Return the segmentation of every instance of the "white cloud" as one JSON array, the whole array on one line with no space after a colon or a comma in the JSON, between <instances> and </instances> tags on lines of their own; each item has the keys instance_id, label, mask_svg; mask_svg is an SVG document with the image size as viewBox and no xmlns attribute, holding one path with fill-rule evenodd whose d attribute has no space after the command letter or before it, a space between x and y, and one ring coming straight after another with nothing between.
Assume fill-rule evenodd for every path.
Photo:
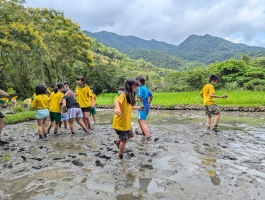
<instances>
[{"instance_id":1,"label":"white cloud","mask_svg":"<svg viewBox=\"0 0 265 200\"><path fill-rule=\"evenodd\" d=\"M123 35L134 35L146 39L153 39L164 41L175 44L179 44L181 42L191 34L200 34L198 35L208 34L252 45L261 46L265 46L265 23L264 19L265 15L265 1L261 0L207 0L203 1L193 0L155 0L151 1L143 0L114 0L110 1L106 0L81 0L77 1L67 0L48 0L42 1L28 0L28 5L35 7L46 7L53 8L64 11L66 16L71 18L79 23L82 28L92 32L105 30L117 33Z\"/></svg>"}]
</instances>

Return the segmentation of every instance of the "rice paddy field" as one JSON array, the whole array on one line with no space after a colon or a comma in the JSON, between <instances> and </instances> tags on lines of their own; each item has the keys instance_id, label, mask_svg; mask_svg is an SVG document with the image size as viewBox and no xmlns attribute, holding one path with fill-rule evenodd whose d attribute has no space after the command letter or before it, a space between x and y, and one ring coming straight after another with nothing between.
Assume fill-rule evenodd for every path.
<instances>
[{"instance_id":1,"label":"rice paddy field","mask_svg":"<svg viewBox=\"0 0 265 200\"><path fill-rule=\"evenodd\" d=\"M265 91L232 91L220 90L215 94L220 95L228 95L228 98L224 99L217 99L216 102L219 106L239 106L237 107L246 106L265 106ZM153 100L152 105L159 105L164 107L168 107L178 105L202 105L203 101L199 94L199 91L194 91L190 92L175 92L161 93L157 93L153 92L154 97ZM106 93L99 95L97 101L97 105L113 105L115 96L118 95L115 93Z\"/></svg>"}]
</instances>

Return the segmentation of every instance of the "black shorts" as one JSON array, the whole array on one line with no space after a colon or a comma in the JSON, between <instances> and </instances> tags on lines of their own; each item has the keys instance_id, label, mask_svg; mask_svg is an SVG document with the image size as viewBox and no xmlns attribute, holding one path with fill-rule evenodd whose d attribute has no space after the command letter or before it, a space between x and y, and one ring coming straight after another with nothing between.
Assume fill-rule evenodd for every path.
<instances>
[{"instance_id":1,"label":"black shorts","mask_svg":"<svg viewBox=\"0 0 265 200\"><path fill-rule=\"evenodd\" d=\"M1 111L0 114L0 118L4 118L4 115Z\"/></svg>"},{"instance_id":2,"label":"black shorts","mask_svg":"<svg viewBox=\"0 0 265 200\"><path fill-rule=\"evenodd\" d=\"M82 112L90 112L91 107L83 107L85 108L81 108Z\"/></svg>"},{"instance_id":3,"label":"black shorts","mask_svg":"<svg viewBox=\"0 0 265 200\"><path fill-rule=\"evenodd\" d=\"M119 135L119 139L122 141L125 141L130 137L128 136L134 133L130 130L131 131L124 131L116 130L115 128L116 133Z\"/></svg>"}]
</instances>

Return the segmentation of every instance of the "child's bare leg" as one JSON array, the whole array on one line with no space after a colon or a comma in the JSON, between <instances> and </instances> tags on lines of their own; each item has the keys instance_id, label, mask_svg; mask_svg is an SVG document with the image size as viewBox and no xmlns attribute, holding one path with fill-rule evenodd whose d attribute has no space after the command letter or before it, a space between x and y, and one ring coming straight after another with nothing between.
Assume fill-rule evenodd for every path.
<instances>
[{"instance_id":1,"label":"child's bare leg","mask_svg":"<svg viewBox=\"0 0 265 200\"><path fill-rule=\"evenodd\" d=\"M207 128L210 128L211 124L211 115L208 115L207 118Z\"/></svg>"},{"instance_id":2,"label":"child's bare leg","mask_svg":"<svg viewBox=\"0 0 265 200\"><path fill-rule=\"evenodd\" d=\"M142 129L143 132L147 138L150 138L150 133L146 123L146 120L138 120L140 121L140 125Z\"/></svg>"},{"instance_id":3,"label":"child's bare leg","mask_svg":"<svg viewBox=\"0 0 265 200\"><path fill-rule=\"evenodd\" d=\"M67 121L63 121L64 125L64 128L67 129Z\"/></svg>"},{"instance_id":4,"label":"child's bare leg","mask_svg":"<svg viewBox=\"0 0 265 200\"><path fill-rule=\"evenodd\" d=\"M90 122L88 114L88 112L83 112L83 123L87 126L85 127L90 128Z\"/></svg>"},{"instance_id":5,"label":"child's bare leg","mask_svg":"<svg viewBox=\"0 0 265 200\"><path fill-rule=\"evenodd\" d=\"M43 119L37 119L38 129L38 133L39 135L43 135L44 134L43 129Z\"/></svg>"},{"instance_id":6,"label":"child's bare leg","mask_svg":"<svg viewBox=\"0 0 265 200\"><path fill-rule=\"evenodd\" d=\"M45 125L47 120L47 117L43 119L43 134L46 134L46 129Z\"/></svg>"},{"instance_id":7,"label":"child's bare leg","mask_svg":"<svg viewBox=\"0 0 265 200\"><path fill-rule=\"evenodd\" d=\"M76 118L76 122L87 132L89 132L87 127L86 126L81 120L81 118Z\"/></svg>"},{"instance_id":8,"label":"child's bare leg","mask_svg":"<svg viewBox=\"0 0 265 200\"><path fill-rule=\"evenodd\" d=\"M219 123L219 119L220 120L221 113L218 113L215 117L214 121L214 125L216 128Z\"/></svg>"},{"instance_id":9,"label":"child's bare leg","mask_svg":"<svg viewBox=\"0 0 265 200\"><path fill-rule=\"evenodd\" d=\"M55 122L54 129L54 133L55 135L58 131L59 123L57 122Z\"/></svg>"},{"instance_id":10,"label":"child's bare leg","mask_svg":"<svg viewBox=\"0 0 265 200\"><path fill-rule=\"evenodd\" d=\"M95 125L96 123L96 115L93 115L94 123Z\"/></svg>"},{"instance_id":11,"label":"child's bare leg","mask_svg":"<svg viewBox=\"0 0 265 200\"><path fill-rule=\"evenodd\" d=\"M125 139L124 141L120 140L119 147L119 154L120 156L124 154L125 146L127 141Z\"/></svg>"},{"instance_id":12,"label":"child's bare leg","mask_svg":"<svg viewBox=\"0 0 265 200\"><path fill-rule=\"evenodd\" d=\"M142 125L140 122L142 120L138 119L138 123L141 129L142 133L144 133Z\"/></svg>"},{"instance_id":13,"label":"child's bare leg","mask_svg":"<svg viewBox=\"0 0 265 200\"><path fill-rule=\"evenodd\" d=\"M72 118L67 121L69 121L69 125L71 133L74 133L74 118Z\"/></svg>"},{"instance_id":14,"label":"child's bare leg","mask_svg":"<svg viewBox=\"0 0 265 200\"><path fill-rule=\"evenodd\" d=\"M4 124L4 118L0 118L0 140L1 138L1 134Z\"/></svg>"},{"instance_id":15,"label":"child's bare leg","mask_svg":"<svg viewBox=\"0 0 265 200\"><path fill-rule=\"evenodd\" d=\"M47 133L50 133L50 131L53 125L53 123L54 122L50 121Z\"/></svg>"}]
</instances>

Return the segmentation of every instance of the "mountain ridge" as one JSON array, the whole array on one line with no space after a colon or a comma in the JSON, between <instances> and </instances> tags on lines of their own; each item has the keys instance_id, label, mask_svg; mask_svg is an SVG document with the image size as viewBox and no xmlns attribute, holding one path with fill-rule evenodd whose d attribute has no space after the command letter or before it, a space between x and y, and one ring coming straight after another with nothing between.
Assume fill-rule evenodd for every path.
<instances>
[{"instance_id":1,"label":"mountain ridge","mask_svg":"<svg viewBox=\"0 0 265 200\"><path fill-rule=\"evenodd\" d=\"M137 53L137 49L145 49L145 51L149 51L148 54L154 53L153 58L158 50L177 58L189 62L195 62L199 63L208 64L215 62L227 60L231 58L240 59L243 54L250 56L256 56L265 55L265 48L256 46L250 46L243 43L234 43L225 39L208 34L202 35L204 36L193 34L191 35L178 45L169 44L165 42L161 41L157 41L154 39L149 40L145 40L135 36L122 36L115 33L104 31L94 33L86 31L83 32L90 37L96 38L100 42L107 46L118 49L121 52L126 54L130 57L131 55L127 52L135 52L138 56L132 58L137 59L143 58ZM155 65L161 65L161 61L157 63L151 60L147 60ZM169 61L165 61L165 63Z\"/></svg>"}]
</instances>

